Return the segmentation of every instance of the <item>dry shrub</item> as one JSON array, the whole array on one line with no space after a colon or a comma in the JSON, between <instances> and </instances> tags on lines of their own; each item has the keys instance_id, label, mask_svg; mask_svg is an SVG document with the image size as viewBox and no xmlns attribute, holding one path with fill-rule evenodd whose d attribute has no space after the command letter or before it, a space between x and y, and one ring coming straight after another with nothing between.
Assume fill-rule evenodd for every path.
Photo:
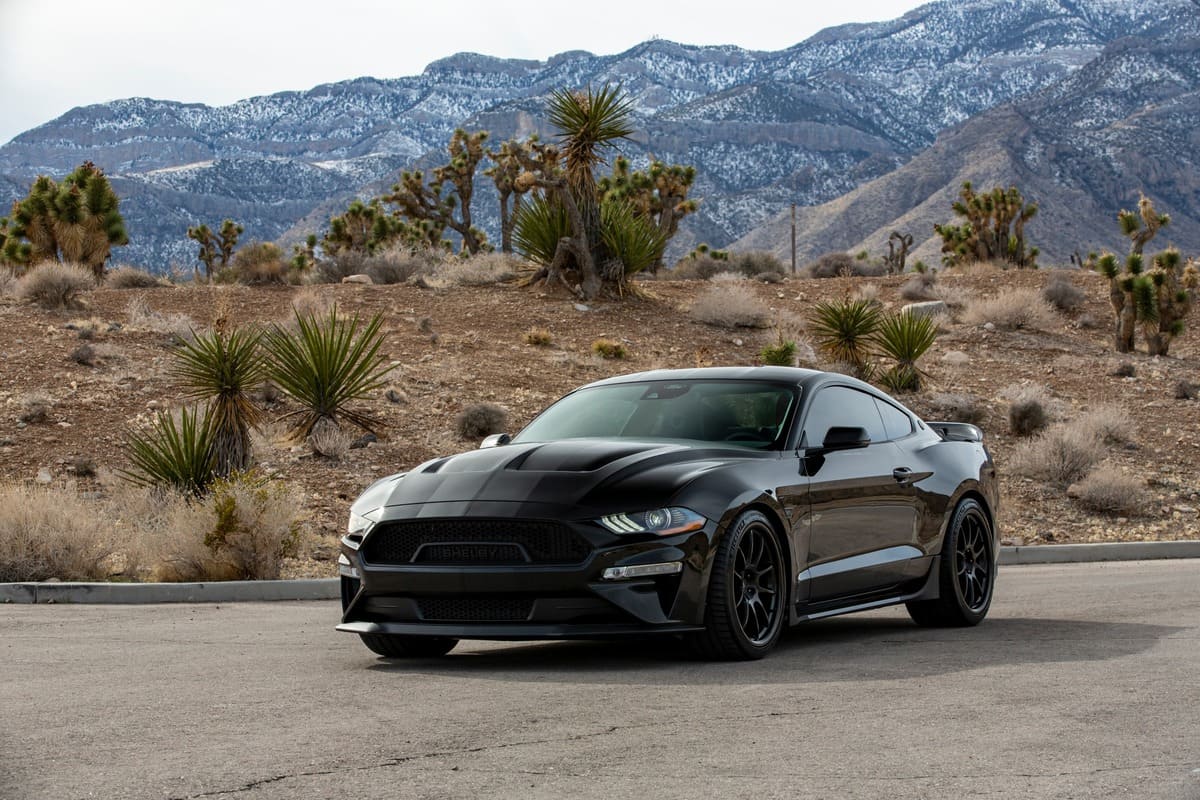
<instances>
[{"instance_id":1,"label":"dry shrub","mask_svg":"<svg viewBox=\"0 0 1200 800\"><path fill-rule=\"evenodd\" d=\"M367 257L358 264L359 273L349 272L340 277L345 277L350 274L367 274L375 284L395 284L404 283L419 275L429 276L443 257L442 252L425 249L415 251L407 247L395 246Z\"/></svg>"},{"instance_id":2,"label":"dry shrub","mask_svg":"<svg viewBox=\"0 0 1200 800\"><path fill-rule=\"evenodd\" d=\"M852 300L864 301L877 306L881 306L882 304L879 298L880 290L877 284L870 283L859 285L852 294Z\"/></svg>"},{"instance_id":3,"label":"dry shrub","mask_svg":"<svg viewBox=\"0 0 1200 800\"><path fill-rule=\"evenodd\" d=\"M152 309L144 296L139 296L131 300L127 308L127 326L133 330L149 331L168 334L173 340L186 341L191 337L194 324L190 317L180 313L171 313L165 314Z\"/></svg>"},{"instance_id":4,"label":"dry shrub","mask_svg":"<svg viewBox=\"0 0 1200 800\"><path fill-rule=\"evenodd\" d=\"M1123 361L1114 368L1110 374L1119 377L1134 377L1136 374L1136 366L1131 362L1127 361Z\"/></svg>"},{"instance_id":5,"label":"dry shrub","mask_svg":"<svg viewBox=\"0 0 1200 800\"><path fill-rule=\"evenodd\" d=\"M1072 486L1069 493L1080 505L1092 511L1129 516L1144 514L1150 500L1144 484L1114 468L1102 466L1089 473L1085 478Z\"/></svg>"},{"instance_id":6,"label":"dry shrub","mask_svg":"<svg viewBox=\"0 0 1200 800\"><path fill-rule=\"evenodd\" d=\"M979 425L984 419L986 415L986 407L980 397L968 394L934 393L927 399L927 406L930 410L930 418L939 421L959 422Z\"/></svg>"},{"instance_id":7,"label":"dry shrub","mask_svg":"<svg viewBox=\"0 0 1200 800\"><path fill-rule=\"evenodd\" d=\"M663 276L675 280L708 280L718 273L729 270L728 260L716 259L706 254L701 254L694 257L685 258L679 261L669 273Z\"/></svg>"},{"instance_id":8,"label":"dry shrub","mask_svg":"<svg viewBox=\"0 0 1200 800\"><path fill-rule=\"evenodd\" d=\"M553 343L553 335L548 329L534 327L525 331L523 335L523 340L528 344L541 347L550 347Z\"/></svg>"},{"instance_id":9,"label":"dry shrub","mask_svg":"<svg viewBox=\"0 0 1200 800\"><path fill-rule=\"evenodd\" d=\"M1090 433L1102 442L1113 445L1122 445L1133 441L1135 431L1134 426L1125 412L1115 405L1102 405L1085 412L1071 423L1074 427Z\"/></svg>"},{"instance_id":10,"label":"dry shrub","mask_svg":"<svg viewBox=\"0 0 1200 800\"><path fill-rule=\"evenodd\" d=\"M292 312L287 315L282 325L294 327L296 316L321 318L328 315L331 304L329 299L322 293L310 287L306 287L298 292L292 299Z\"/></svg>"},{"instance_id":11,"label":"dry shrub","mask_svg":"<svg viewBox=\"0 0 1200 800\"><path fill-rule=\"evenodd\" d=\"M106 561L113 551L110 527L89 503L75 492L56 488L35 488L17 485L0 485L0 582L42 581L51 578L66 580L93 580L107 577Z\"/></svg>"},{"instance_id":12,"label":"dry shrub","mask_svg":"<svg viewBox=\"0 0 1200 800\"><path fill-rule=\"evenodd\" d=\"M734 253L729 255L726 269L750 277L756 277L773 274L780 275L784 272L784 266L782 261L770 251L756 250Z\"/></svg>"},{"instance_id":13,"label":"dry shrub","mask_svg":"<svg viewBox=\"0 0 1200 800\"><path fill-rule=\"evenodd\" d=\"M107 274L105 281L105 287L115 289L127 289L156 288L168 285L159 278L146 271L130 266L121 266Z\"/></svg>"},{"instance_id":14,"label":"dry shrub","mask_svg":"<svg viewBox=\"0 0 1200 800\"><path fill-rule=\"evenodd\" d=\"M886 273L886 268L878 264L873 264L865 260L859 260L847 253L837 252L823 254L804 268L805 273L814 278L851 277L876 277Z\"/></svg>"},{"instance_id":15,"label":"dry shrub","mask_svg":"<svg viewBox=\"0 0 1200 800\"><path fill-rule=\"evenodd\" d=\"M315 426L307 439L307 443L315 455L337 461L341 459L350 449L356 438L352 433L331 422L323 420Z\"/></svg>"},{"instance_id":16,"label":"dry shrub","mask_svg":"<svg viewBox=\"0 0 1200 800\"><path fill-rule=\"evenodd\" d=\"M303 536L303 496L285 484L266 481L252 473L235 475L215 483L210 496L197 500L188 500L175 495L162 496L160 559L153 578L168 581L232 580L271 580L279 578L283 559L297 555Z\"/></svg>"},{"instance_id":17,"label":"dry shrub","mask_svg":"<svg viewBox=\"0 0 1200 800\"><path fill-rule=\"evenodd\" d=\"M455 426L459 436L463 438L474 439L480 439L493 434L504 432L508 419L507 411L501 407L490 403L476 403L465 408L456 419Z\"/></svg>"},{"instance_id":18,"label":"dry shrub","mask_svg":"<svg viewBox=\"0 0 1200 800\"><path fill-rule=\"evenodd\" d=\"M437 265L434 270L433 279L434 285L451 286L485 286L512 280L521 262L517 259L505 253L478 253L468 258L451 258Z\"/></svg>"},{"instance_id":19,"label":"dry shrub","mask_svg":"<svg viewBox=\"0 0 1200 800\"><path fill-rule=\"evenodd\" d=\"M68 359L83 366L95 366L99 357L95 348L91 344L83 343L78 346L69 354Z\"/></svg>"},{"instance_id":20,"label":"dry shrub","mask_svg":"<svg viewBox=\"0 0 1200 800\"><path fill-rule=\"evenodd\" d=\"M28 424L44 423L48 420L50 411L53 406L53 401L44 395L33 393L22 396L18 401L18 421Z\"/></svg>"},{"instance_id":21,"label":"dry shrub","mask_svg":"<svg viewBox=\"0 0 1200 800\"><path fill-rule=\"evenodd\" d=\"M957 313L962 312L971 302L974 296L967 288L942 283L938 283L931 288L932 299L942 301L952 312Z\"/></svg>"},{"instance_id":22,"label":"dry shrub","mask_svg":"<svg viewBox=\"0 0 1200 800\"><path fill-rule=\"evenodd\" d=\"M1052 414L1053 403L1046 388L1039 385L1033 385L1018 388L1011 397L1008 415L1010 430L1014 435L1027 436L1041 430L1049 424ZM1011 387L1001 395L1011 393Z\"/></svg>"},{"instance_id":23,"label":"dry shrub","mask_svg":"<svg viewBox=\"0 0 1200 800\"><path fill-rule=\"evenodd\" d=\"M1084 475L1104 457L1106 451L1101 441L1090 431L1074 425L1060 424L1049 429L1035 439L1024 443L1015 450L1010 460L1010 469L1017 475L1045 481L1053 484L1064 485L1074 482Z\"/></svg>"},{"instance_id":24,"label":"dry shrub","mask_svg":"<svg viewBox=\"0 0 1200 800\"><path fill-rule=\"evenodd\" d=\"M714 286L705 291L693 304L690 313L693 318L705 324L729 328L762 328L770 325L770 311L744 283L738 282Z\"/></svg>"},{"instance_id":25,"label":"dry shrub","mask_svg":"<svg viewBox=\"0 0 1200 800\"><path fill-rule=\"evenodd\" d=\"M1194 384L1189 381L1180 379L1175 385L1173 394L1174 399L1183 400L1192 400L1200 396L1200 385Z\"/></svg>"},{"instance_id":26,"label":"dry shrub","mask_svg":"<svg viewBox=\"0 0 1200 800\"><path fill-rule=\"evenodd\" d=\"M901 286L899 293L902 298L911 302L926 301L935 299L934 291L937 281L936 273L926 272L924 273L913 273L909 279Z\"/></svg>"},{"instance_id":27,"label":"dry shrub","mask_svg":"<svg viewBox=\"0 0 1200 800\"><path fill-rule=\"evenodd\" d=\"M17 296L35 303L44 309L76 309L82 307L81 294L95 287L95 277L90 269L76 264L47 261L39 264L28 271L17 281Z\"/></svg>"},{"instance_id":28,"label":"dry shrub","mask_svg":"<svg viewBox=\"0 0 1200 800\"><path fill-rule=\"evenodd\" d=\"M1058 310L1066 312L1072 312L1078 310L1086 298L1084 291L1073 285L1067 275L1062 272L1054 272L1042 290L1042 296L1045 301Z\"/></svg>"},{"instance_id":29,"label":"dry shrub","mask_svg":"<svg viewBox=\"0 0 1200 800\"><path fill-rule=\"evenodd\" d=\"M622 343L604 338L598 338L592 342L591 347L592 352L604 359L612 359L619 360L627 358L629 354L627 349Z\"/></svg>"},{"instance_id":30,"label":"dry shrub","mask_svg":"<svg viewBox=\"0 0 1200 800\"><path fill-rule=\"evenodd\" d=\"M749 278L745 275L739 272L729 271L723 271L715 274L709 280L713 283L733 283L746 282Z\"/></svg>"},{"instance_id":31,"label":"dry shrub","mask_svg":"<svg viewBox=\"0 0 1200 800\"><path fill-rule=\"evenodd\" d=\"M1017 288L1005 290L995 296L971 301L963 313L963 321L972 325L982 325L990 322L998 328L1008 330L1028 329L1047 330L1057 324L1057 318L1054 311L1037 290Z\"/></svg>"},{"instance_id":32,"label":"dry shrub","mask_svg":"<svg viewBox=\"0 0 1200 800\"><path fill-rule=\"evenodd\" d=\"M239 248L235 253L230 267L216 276L217 282L235 282L250 285L279 284L287 283L289 279L289 268L279 247L273 243L256 241Z\"/></svg>"},{"instance_id":33,"label":"dry shrub","mask_svg":"<svg viewBox=\"0 0 1200 800\"><path fill-rule=\"evenodd\" d=\"M18 279L14 270L8 267L0 266L0 297L8 297L15 296L17 289Z\"/></svg>"},{"instance_id":34,"label":"dry shrub","mask_svg":"<svg viewBox=\"0 0 1200 800\"><path fill-rule=\"evenodd\" d=\"M312 272L311 279L313 283L340 283L344 277L357 274L365 274L368 256L354 251L340 251L319 261Z\"/></svg>"}]
</instances>

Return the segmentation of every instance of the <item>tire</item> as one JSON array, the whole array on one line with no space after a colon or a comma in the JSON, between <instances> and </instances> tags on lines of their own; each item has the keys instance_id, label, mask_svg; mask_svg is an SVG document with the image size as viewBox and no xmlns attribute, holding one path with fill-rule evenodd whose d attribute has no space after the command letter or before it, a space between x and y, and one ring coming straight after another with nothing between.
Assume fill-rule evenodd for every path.
<instances>
[{"instance_id":1,"label":"tire","mask_svg":"<svg viewBox=\"0 0 1200 800\"><path fill-rule=\"evenodd\" d=\"M997 564L993 533L986 513L978 501L968 498L960 502L947 529L939 564L939 599L909 602L906 607L914 622L923 627L963 627L976 625L986 617L993 595Z\"/></svg>"},{"instance_id":2,"label":"tire","mask_svg":"<svg viewBox=\"0 0 1200 800\"><path fill-rule=\"evenodd\" d=\"M685 641L698 656L712 660L749 660L763 658L775 646L788 619L789 576L779 538L769 520L759 511L747 511L738 517L720 541L708 585L704 630L687 636Z\"/></svg>"},{"instance_id":3,"label":"tire","mask_svg":"<svg viewBox=\"0 0 1200 800\"><path fill-rule=\"evenodd\" d=\"M365 645L376 654L390 658L431 658L444 656L456 646L458 640L454 638L398 635L388 634L369 634L361 633L360 637Z\"/></svg>"}]
</instances>

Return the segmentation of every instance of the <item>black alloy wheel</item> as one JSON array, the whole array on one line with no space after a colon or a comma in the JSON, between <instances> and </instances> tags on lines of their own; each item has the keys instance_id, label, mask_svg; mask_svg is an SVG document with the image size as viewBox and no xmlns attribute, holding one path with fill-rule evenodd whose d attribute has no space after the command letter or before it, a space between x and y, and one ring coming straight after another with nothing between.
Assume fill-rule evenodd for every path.
<instances>
[{"instance_id":1,"label":"black alloy wheel","mask_svg":"<svg viewBox=\"0 0 1200 800\"><path fill-rule=\"evenodd\" d=\"M978 501L969 498L963 500L956 509L946 533L939 565L939 596L937 600L915 601L905 605L916 624L928 627L973 626L982 621L987 613L992 599L996 572L994 537L987 515Z\"/></svg>"},{"instance_id":2,"label":"black alloy wheel","mask_svg":"<svg viewBox=\"0 0 1200 800\"><path fill-rule=\"evenodd\" d=\"M704 631L688 636L689 645L702 657L721 660L762 658L775 646L787 620L788 585L786 564L777 534L767 518L759 511L747 511L737 518L720 542L709 582Z\"/></svg>"}]
</instances>

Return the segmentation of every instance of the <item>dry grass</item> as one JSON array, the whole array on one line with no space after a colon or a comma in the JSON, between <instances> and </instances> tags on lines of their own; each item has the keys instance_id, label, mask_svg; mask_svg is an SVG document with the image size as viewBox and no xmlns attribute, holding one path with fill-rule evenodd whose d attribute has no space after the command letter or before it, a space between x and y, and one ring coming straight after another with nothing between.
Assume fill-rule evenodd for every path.
<instances>
[{"instance_id":1,"label":"dry grass","mask_svg":"<svg viewBox=\"0 0 1200 800\"><path fill-rule=\"evenodd\" d=\"M912 302L916 302L932 300L936 298L934 293L937 282L937 277L935 273L925 272L927 273L913 273L909 279L901 286L899 293L902 299Z\"/></svg>"},{"instance_id":2,"label":"dry grass","mask_svg":"<svg viewBox=\"0 0 1200 800\"><path fill-rule=\"evenodd\" d=\"M107 578L109 571L105 564L115 549L110 527L92 505L75 492L58 488L35 488L18 485L0 486L0 582L42 581L51 578L66 580L93 580Z\"/></svg>"},{"instance_id":3,"label":"dry grass","mask_svg":"<svg viewBox=\"0 0 1200 800\"><path fill-rule=\"evenodd\" d=\"M127 308L127 325L130 329L168 334L173 340L184 341L189 339L195 326L190 317L180 313L163 313L153 310L144 296L139 296L131 300Z\"/></svg>"},{"instance_id":4,"label":"dry grass","mask_svg":"<svg viewBox=\"0 0 1200 800\"><path fill-rule=\"evenodd\" d=\"M77 264L48 261L37 265L25 273L17 282L16 294L19 298L33 302L45 309L77 309L83 306L81 295L96 286L94 275L91 270Z\"/></svg>"},{"instance_id":5,"label":"dry grass","mask_svg":"<svg viewBox=\"0 0 1200 800\"><path fill-rule=\"evenodd\" d=\"M1009 428L1012 433L1019 436L1028 436L1045 428L1050 422L1054 405L1047 389L1043 386L1037 384L1018 388L1012 395L1008 411Z\"/></svg>"},{"instance_id":6,"label":"dry grass","mask_svg":"<svg viewBox=\"0 0 1200 800\"><path fill-rule=\"evenodd\" d=\"M930 292L933 299L942 301L952 313L959 314L969 306L973 299L973 294L966 288L939 282L933 286Z\"/></svg>"},{"instance_id":7,"label":"dry grass","mask_svg":"<svg viewBox=\"0 0 1200 800\"><path fill-rule=\"evenodd\" d=\"M164 281L146 271L130 266L121 266L109 272L105 279L105 287L115 289L129 289L156 288L169 285Z\"/></svg>"},{"instance_id":8,"label":"dry grass","mask_svg":"<svg viewBox=\"0 0 1200 800\"><path fill-rule=\"evenodd\" d=\"M984 419L986 415L986 407L983 402L978 396L966 394L936 393L929 396L926 403L930 411L930 418L937 421L959 422L979 425Z\"/></svg>"},{"instance_id":9,"label":"dry grass","mask_svg":"<svg viewBox=\"0 0 1200 800\"><path fill-rule=\"evenodd\" d=\"M963 312L962 321L971 325L980 325L991 323L998 328L1006 330L1048 330L1058 325L1058 319L1053 309L1036 289L1009 289L991 297L972 300Z\"/></svg>"},{"instance_id":10,"label":"dry grass","mask_svg":"<svg viewBox=\"0 0 1200 800\"><path fill-rule=\"evenodd\" d=\"M1072 284L1068 275L1062 272L1053 272L1042 290L1042 296L1045 301L1058 310L1066 312L1073 312L1079 309L1087 298L1085 292Z\"/></svg>"},{"instance_id":11,"label":"dry grass","mask_svg":"<svg viewBox=\"0 0 1200 800\"><path fill-rule=\"evenodd\" d=\"M441 252L430 250L422 250L414 251L407 247L399 246L389 248L365 258L351 274L367 274L375 284L397 284L404 283L417 276L427 276L432 274L436 266L445 255Z\"/></svg>"},{"instance_id":12,"label":"dry grass","mask_svg":"<svg viewBox=\"0 0 1200 800\"><path fill-rule=\"evenodd\" d=\"M321 318L328 315L331 306L331 302L328 296L310 287L306 287L295 294L292 300L292 312L284 322L284 325L294 324L296 316Z\"/></svg>"},{"instance_id":13,"label":"dry grass","mask_svg":"<svg viewBox=\"0 0 1200 800\"><path fill-rule=\"evenodd\" d=\"M1086 509L1102 513L1135 516L1144 514L1151 499L1144 483L1127 475L1112 467L1102 466L1091 472L1071 488L1068 494Z\"/></svg>"},{"instance_id":14,"label":"dry grass","mask_svg":"<svg viewBox=\"0 0 1200 800\"><path fill-rule=\"evenodd\" d=\"M254 475L240 475L217 483L209 497L194 502L174 495L162 496L157 513L150 517L159 520L159 534L154 544L157 565L153 573L154 580L175 581L227 580L278 580L284 559L296 555L305 537L303 496L284 484L264 481Z\"/></svg>"},{"instance_id":15,"label":"dry grass","mask_svg":"<svg viewBox=\"0 0 1200 800\"><path fill-rule=\"evenodd\" d=\"M770 311L745 284L739 282L713 286L705 291L692 305L690 313L694 319L705 324L728 328L761 328L768 327L770 323Z\"/></svg>"},{"instance_id":16,"label":"dry grass","mask_svg":"<svg viewBox=\"0 0 1200 800\"><path fill-rule=\"evenodd\" d=\"M627 348L621 343L613 340L602 338L594 340L591 344L591 351L604 360L621 360L626 359L629 355Z\"/></svg>"},{"instance_id":17,"label":"dry grass","mask_svg":"<svg viewBox=\"0 0 1200 800\"><path fill-rule=\"evenodd\" d=\"M879 297L880 291L878 285L873 283L865 283L858 286L852 294L852 299L859 301L864 301L874 305L882 305Z\"/></svg>"},{"instance_id":18,"label":"dry grass","mask_svg":"<svg viewBox=\"0 0 1200 800\"><path fill-rule=\"evenodd\" d=\"M431 283L436 286L452 287L459 286L482 286L491 285L511 280L516 274L521 262L512 256L501 253L482 253L466 258L450 258L434 267Z\"/></svg>"},{"instance_id":19,"label":"dry grass","mask_svg":"<svg viewBox=\"0 0 1200 800\"><path fill-rule=\"evenodd\" d=\"M15 296L18 280L15 271L8 267L0 266L0 297L8 297Z\"/></svg>"},{"instance_id":20,"label":"dry grass","mask_svg":"<svg viewBox=\"0 0 1200 800\"><path fill-rule=\"evenodd\" d=\"M53 401L48 396L38 393L31 393L20 397L17 401L18 410L17 415L17 421L29 424L45 423L49 417L49 413L53 406Z\"/></svg>"},{"instance_id":21,"label":"dry grass","mask_svg":"<svg viewBox=\"0 0 1200 800\"><path fill-rule=\"evenodd\" d=\"M1105 455L1105 447L1092 431L1073 425L1055 425L1036 438L1023 444L1015 450L1009 462L1009 467L1014 474L1065 486L1079 479L1094 467Z\"/></svg>"},{"instance_id":22,"label":"dry grass","mask_svg":"<svg viewBox=\"0 0 1200 800\"><path fill-rule=\"evenodd\" d=\"M1121 445L1134 441L1135 427L1125 412L1116 405L1102 405L1085 412L1071 423L1074 427L1089 433L1102 442L1112 445Z\"/></svg>"},{"instance_id":23,"label":"dry grass","mask_svg":"<svg viewBox=\"0 0 1200 800\"><path fill-rule=\"evenodd\" d=\"M529 329L524 332L523 337L524 342L531 345L541 347L550 347L553 343L553 336L551 332L544 328L538 328L534 327Z\"/></svg>"},{"instance_id":24,"label":"dry grass","mask_svg":"<svg viewBox=\"0 0 1200 800\"><path fill-rule=\"evenodd\" d=\"M715 284L730 284L743 283L749 280L749 276L730 270L715 273L709 280Z\"/></svg>"},{"instance_id":25,"label":"dry grass","mask_svg":"<svg viewBox=\"0 0 1200 800\"><path fill-rule=\"evenodd\" d=\"M344 429L333 423L322 422L325 424L318 424L307 438L307 443L314 454L337 462L348 453L356 438L350 431Z\"/></svg>"}]
</instances>

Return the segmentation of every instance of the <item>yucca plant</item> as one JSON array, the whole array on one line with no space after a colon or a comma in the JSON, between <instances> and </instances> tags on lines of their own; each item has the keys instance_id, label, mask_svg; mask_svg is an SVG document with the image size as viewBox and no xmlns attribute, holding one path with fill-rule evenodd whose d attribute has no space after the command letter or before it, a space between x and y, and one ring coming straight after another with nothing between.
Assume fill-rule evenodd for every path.
<instances>
[{"instance_id":1,"label":"yucca plant","mask_svg":"<svg viewBox=\"0 0 1200 800\"><path fill-rule=\"evenodd\" d=\"M181 409L177 419L169 413L159 412L147 432L130 432L125 448L132 464L132 469L120 471L123 476L135 484L162 489L171 489L196 496L204 496L216 478L217 461L215 427L210 408Z\"/></svg>"},{"instance_id":2,"label":"yucca plant","mask_svg":"<svg viewBox=\"0 0 1200 800\"><path fill-rule=\"evenodd\" d=\"M815 304L809 316L809 328L815 338L817 347L824 356L834 362L847 364L863 375L870 371L870 358L874 342L873 338L879 326L880 314L877 305L867 300L855 300L846 299L838 301L826 301Z\"/></svg>"},{"instance_id":3,"label":"yucca plant","mask_svg":"<svg viewBox=\"0 0 1200 800\"><path fill-rule=\"evenodd\" d=\"M601 238L610 255L620 263L624 276L629 276L650 268L658 262L666 246L666 237L649 219L638 214L629 203L622 201L608 201L601 205ZM623 284L622 276L605 276L618 279L618 285Z\"/></svg>"},{"instance_id":4,"label":"yucca plant","mask_svg":"<svg viewBox=\"0 0 1200 800\"><path fill-rule=\"evenodd\" d=\"M780 334L776 344L765 346L760 353L760 357L764 365L785 366L794 366L796 357L797 346L795 341L786 339Z\"/></svg>"},{"instance_id":5,"label":"yucca plant","mask_svg":"<svg viewBox=\"0 0 1200 800\"><path fill-rule=\"evenodd\" d=\"M282 391L303 406L283 418L298 417L291 429L292 436L299 440L305 439L322 419L338 425L344 420L373 432L382 424L378 419L364 412L351 409L347 406L384 385L384 379L390 371L379 354L383 341L381 332L382 314L376 314L363 326L357 314L350 318L340 317L334 305L324 317L296 312L296 331L292 332L277 325L263 338L268 355L267 375Z\"/></svg>"},{"instance_id":6,"label":"yucca plant","mask_svg":"<svg viewBox=\"0 0 1200 800\"><path fill-rule=\"evenodd\" d=\"M560 239L571 236L570 223L566 211L561 203L543 195L535 195L530 202L521 205L516 215L514 239L517 250L532 262L541 265L549 265L554 259Z\"/></svg>"},{"instance_id":7,"label":"yucca plant","mask_svg":"<svg viewBox=\"0 0 1200 800\"><path fill-rule=\"evenodd\" d=\"M208 333L194 334L192 341L184 344L176 351L172 375L180 385L185 399L211 403L216 455L216 473L222 477L250 468L251 456L250 429L259 427L263 418L262 412L251 398L250 392L263 382L265 363L260 347L262 332L234 330L227 333L218 330Z\"/></svg>"},{"instance_id":8,"label":"yucca plant","mask_svg":"<svg viewBox=\"0 0 1200 800\"><path fill-rule=\"evenodd\" d=\"M894 360L895 364L880 377L881 382L892 391L919 391L925 373L917 366L917 362L930 348L936 339L937 331L934 321L927 316L903 312L882 317L873 338L880 353Z\"/></svg>"}]
</instances>

